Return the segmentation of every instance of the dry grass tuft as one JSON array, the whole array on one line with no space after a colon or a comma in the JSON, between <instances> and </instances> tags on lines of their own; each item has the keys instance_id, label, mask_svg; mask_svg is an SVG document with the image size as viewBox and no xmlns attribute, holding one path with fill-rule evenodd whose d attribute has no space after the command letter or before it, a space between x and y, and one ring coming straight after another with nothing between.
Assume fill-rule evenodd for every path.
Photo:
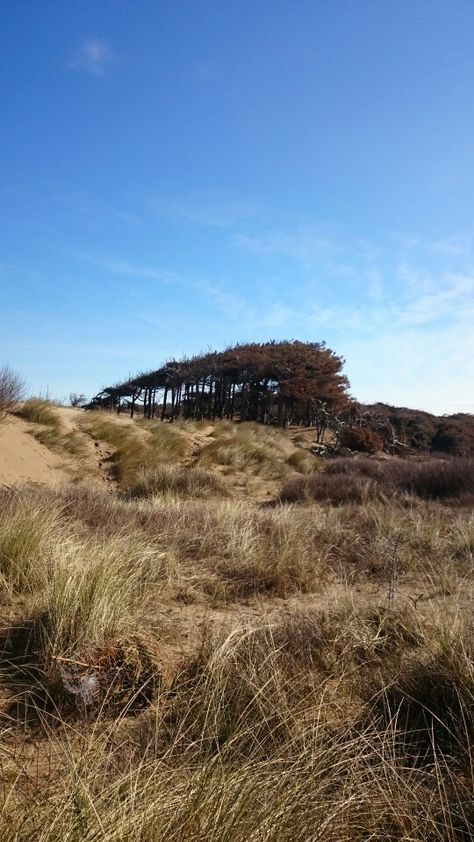
<instances>
[{"instance_id":1,"label":"dry grass tuft","mask_svg":"<svg viewBox=\"0 0 474 842\"><path fill-rule=\"evenodd\" d=\"M188 569L190 579L199 582L199 588L219 601L247 598L259 593L284 595L299 592L319 591L327 581L328 575L326 550L315 542L316 535L311 524L299 513L283 507L259 511L245 503L234 501L218 501L211 506L195 503L189 506L168 504L166 508L150 512L149 528L158 530L163 542L172 548L183 569Z\"/></svg>"},{"instance_id":2,"label":"dry grass tuft","mask_svg":"<svg viewBox=\"0 0 474 842\"><path fill-rule=\"evenodd\" d=\"M179 725L173 736L173 749L203 756L231 751L234 758L249 756L264 757L273 751L288 737L291 718L291 707L298 694L297 688L285 670L284 657L274 640L271 628L241 628L219 638L206 640L197 655L190 659L175 682L171 704L171 716Z\"/></svg>"},{"instance_id":3,"label":"dry grass tuft","mask_svg":"<svg viewBox=\"0 0 474 842\"><path fill-rule=\"evenodd\" d=\"M74 457L78 459L83 458L87 451L85 442L82 435L76 430L65 432L59 415L54 404L43 399L33 398L26 401L21 408L16 411L16 415L35 425L32 434L42 445L59 454Z\"/></svg>"},{"instance_id":4,"label":"dry grass tuft","mask_svg":"<svg viewBox=\"0 0 474 842\"><path fill-rule=\"evenodd\" d=\"M133 486L143 471L166 464L177 462L187 454L191 444L185 435L171 425L157 421L151 422L142 420L134 424L127 420L113 419L101 412L91 412L83 422L82 427L97 439L103 440L114 449L113 464L116 477L122 489L127 490Z\"/></svg>"},{"instance_id":5,"label":"dry grass tuft","mask_svg":"<svg viewBox=\"0 0 474 842\"><path fill-rule=\"evenodd\" d=\"M298 473L305 474L311 474L318 470L319 468L318 460L309 452L301 448L297 448L287 459L286 462L291 468L295 469Z\"/></svg>"},{"instance_id":6,"label":"dry grass tuft","mask_svg":"<svg viewBox=\"0 0 474 842\"><path fill-rule=\"evenodd\" d=\"M60 509L57 505L39 500L35 502L20 492L3 493L0 497L0 585L3 591L11 597L15 594L24 593L32 593L45 587L51 572L54 555L54 543L61 539L60 520Z\"/></svg>"},{"instance_id":7,"label":"dry grass tuft","mask_svg":"<svg viewBox=\"0 0 474 842\"><path fill-rule=\"evenodd\" d=\"M180 460L189 455L191 445L189 440L185 433L185 425L181 428L165 422L142 420L138 422L138 426L150 434L152 447L160 453L161 457L164 461L175 462Z\"/></svg>"},{"instance_id":8,"label":"dry grass tuft","mask_svg":"<svg viewBox=\"0 0 474 842\"><path fill-rule=\"evenodd\" d=\"M372 712L378 719L379 727L385 729L389 723L396 722L397 727L403 735L405 750L414 764L432 764L437 756L444 756L461 765L466 772L471 772L472 754L474 743L474 638L472 622L455 625L449 632L441 628L433 628L428 638L430 645L415 658L405 660L397 671L391 664L385 665L373 683L366 687L367 696L374 706Z\"/></svg>"},{"instance_id":9,"label":"dry grass tuft","mask_svg":"<svg viewBox=\"0 0 474 842\"><path fill-rule=\"evenodd\" d=\"M212 434L212 441L203 447L196 457L196 464L205 467L221 466L225 468L225 473L235 473L240 472L259 476L266 479L282 479L289 474L289 469L286 463L288 444L288 439L282 431L248 422L237 425L222 421L216 426Z\"/></svg>"},{"instance_id":10,"label":"dry grass tuft","mask_svg":"<svg viewBox=\"0 0 474 842\"><path fill-rule=\"evenodd\" d=\"M53 404L46 400L38 398L31 398L24 402L21 408L18 409L16 413L20 417L32 423L39 424L52 428L59 429L60 423L58 415Z\"/></svg>"},{"instance_id":11,"label":"dry grass tuft","mask_svg":"<svg viewBox=\"0 0 474 842\"><path fill-rule=\"evenodd\" d=\"M151 468L144 468L138 472L135 482L128 488L128 495L132 498L148 498L166 495L174 496L179 498L228 497L229 491L225 482L221 477L202 468L177 465L162 464Z\"/></svg>"}]
</instances>

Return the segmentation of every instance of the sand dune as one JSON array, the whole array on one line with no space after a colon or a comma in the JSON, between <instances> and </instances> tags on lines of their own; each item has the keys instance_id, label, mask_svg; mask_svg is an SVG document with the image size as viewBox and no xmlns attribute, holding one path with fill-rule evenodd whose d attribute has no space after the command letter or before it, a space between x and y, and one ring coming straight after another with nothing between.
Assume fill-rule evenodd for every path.
<instances>
[{"instance_id":1,"label":"sand dune","mask_svg":"<svg viewBox=\"0 0 474 842\"><path fill-rule=\"evenodd\" d=\"M28 482L45 484L51 487L56 487L69 479L62 458L37 441L29 432L31 425L16 417L10 415L0 422L0 486L21 485Z\"/></svg>"}]
</instances>

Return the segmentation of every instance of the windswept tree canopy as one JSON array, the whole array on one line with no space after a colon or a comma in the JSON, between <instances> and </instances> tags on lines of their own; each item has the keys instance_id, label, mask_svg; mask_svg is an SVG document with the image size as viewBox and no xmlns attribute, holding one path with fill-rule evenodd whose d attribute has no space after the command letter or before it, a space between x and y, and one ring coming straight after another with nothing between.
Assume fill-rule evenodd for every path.
<instances>
[{"instance_id":1,"label":"windswept tree canopy","mask_svg":"<svg viewBox=\"0 0 474 842\"><path fill-rule=\"evenodd\" d=\"M210 352L177 361L170 360L157 370L142 373L121 383L105 388L91 404L119 410L123 406L130 407L131 415L139 404L146 417L154 417L159 406L161 417L203 419L234 418L286 425L293 423L315 424L322 413L339 413L350 405L347 377L342 372L344 361L323 343L294 341L239 344L219 352Z\"/></svg>"}]
</instances>

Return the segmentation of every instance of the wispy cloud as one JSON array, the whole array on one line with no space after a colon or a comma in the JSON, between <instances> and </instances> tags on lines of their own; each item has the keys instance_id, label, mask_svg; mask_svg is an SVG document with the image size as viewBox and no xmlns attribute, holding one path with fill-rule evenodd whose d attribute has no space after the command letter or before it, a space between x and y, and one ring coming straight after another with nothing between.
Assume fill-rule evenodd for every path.
<instances>
[{"instance_id":1,"label":"wispy cloud","mask_svg":"<svg viewBox=\"0 0 474 842\"><path fill-rule=\"evenodd\" d=\"M55 195L54 200L61 210L63 217L66 213L69 219L75 222L79 220L84 223L99 227L102 226L109 226L112 222L121 225L140 225L142 220L137 214L121 208L114 207L103 201L97 200L84 193L73 193L64 195Z\"/></svg>"},{"instance_id":2,"label":"wispy cloud","mask_svg":"<svg viewBox=\"0 0 474 842\"><path fill-rule=\"evenodd\" d=\"M289 307L288 298L276 295L261 322L277 331L291 333L296 330L304 337L325 335L331 345L347 358L346 368L355 396L364 401L384 400L389 403L417 407L435 412L473 411L474 403L471 398L474 387L474 337L471 329L474 318L474 272L472 255L465 254L464 271L453 271L459 256L448 249L442 254L437 252L435 261L426 259L428 254L433 254L432 243L412 243L409 259L398 260L397 250L380 252L348 242L342 252L353 265L357 288L349 278L336 289L332 283L321 283L316 301L310 294L309 272L303 272L301 258L297 298Z\"/></svg>"},{"instance_id":3,"label":"wispy cloud","mask_svg":"<svg viewBox=\"0 0 474 842\"><path fill-rule=\"evenodd\" d=\"M232 312L234 318L237 320L245 319L249 322L253 317L253 310L250 302L246 301L244 297L236 294L235 290L229 289L229 285L222 282L206 279L194 279L189 282L192 287L204 293L207 297L213 301L222 313L227 313Z\"/></svg>"},{"instance_id":4,"label":"wispy cloud","mask_svg":"<svg viewBox=\"0 0 474 842\"><path fill-rule=\"evenodd\" d=\"M122 357L126 357L141 353L140 346L125 346L123 345L115 346L111 344L101 345L90 343L73 343L12 343L5 346L10 350L19 350L36 352L46 350L57 352L89 353Z\"/></svg>"},{"instance_id":5,"label":"wispy cloud","mask_svg":"<svg viewBox=\"0 0 474 842\"><path fill-rule=\"evenodd\" d=\"M316 261L324 255L337 253L341 251L339 244L333 240L322 236L319 229L305 226L293 231L272 231L258 235L238 235L235 240L236 244L254 253L272 256L287 257L307 263Z\"/></svg>"},{"instance_id":6,"label":"wispy cloud","mask_svg":"<svg viewBox=\"0 0 474 842\"><path fill-rule=\"evenodd\" d=\"M231 214L228 205L229 245L235 248L236 240L255 265L251 271L252 282L237 281L232 267L217 278L190 272L171 272L149 257L142 262L113 255L76 255L110 274L129 278L130 312L141 320L161 318L160 311L145 307L163 282L179 286L175 301L195 300L199 292L201 327L205 321L209 342L233 340L283 338L324 339L347 359L347 371L354 395L365 401L383 400L398 405L416 406L440 413L471 409L474 384L474 340L471 326L474 321L474 253L463 240L464 251L457 247L461 240L454 236L435 242L412 236L409 242L388 234L378 245L315 225L288 224L286 229L249 215L244 226L238 205ZM213 215L179 206L181 211L200 224L217 225ZM159 330L166 330L175 314L171 310ZM178 303L180 317L187 310Z\"/></svg>"},{"instance_id":7,"label":"wispy cloud","mask_svg":"<svg viewBox=\"0 0 474 842\"><path fill-rule=\"evenodd\" d=\"M256 203L240 201L229 202L204 200L199 198L187 197L158 197L153 198L149 204L151 210L159 215L178 218L207 227L232 227L245 221L256 220L268 216L269 210L262 205Z\"/></svg>"},{"instance_id":8,"label":"wispy cloud","mask_svg":"<svg viewBox=\"0 0 474 842\"><path fill-rule=\"evenodd\" d=\"M108 257L97 256L81 252L75 252L76 257L110 274L146 281L157 281L167 284L181 285L202 293L209 299L223 312L232 312L237 318L251 318L251 308L243 297L239 296L231 286L223 281L217 281L213 279L196 277L169 271L153 265L137 263L120 257Z\"/></svg>"},{"instance_id":9,"label":"wispy cloud","mask_svg":"<svg viewBox=\"0 0 474 842\"><path fill-rule=\"evenodd\" d=\"M430 244L430 249L433 254L448 257L464 257L470 253L472 246L472 239L465 235L453 235L435 241Z\"/></svg>"},{"instance_id":10,"label":"wispy cloud","mask_svg":"<svg viewBox=\"0 0 474 842\"><path fill-rule=\"evenodd\" d=\"M100 257L82 252L75 252L75 256L109 273L117 275L146 280L156 280L165 283L175 283L180 282L181 278L175 273L151 265L147 265L138 263L118 257Z\"/></svg>"},{"instance_id":11,"label":"wispy cloud","mask_svg":"<svg viewBox=\"0 0 474 842\"><path fill-rule=\"evenodd\" d=\"M106 40L93 36L89 36L80 42L73 52L68 68L83 71L95 76L103 76L113 60L114 56L110 45Z\"/></svg>"},{"instance_id":12,"label":"wispy cloud","mask_svg":"<svg viewBox=\"0 0 474 842\"><path fill-rule=\"evenodd\" d=\"M440 321L447 322L472 309L472 303L474 299L474 275L459 275L448 272L431 279L431 286L424 275L421 279L419 292L412 287L402 298L400 305L391 311L399 324L410 325L428 325Z\"/></svg>"}]
</instances>

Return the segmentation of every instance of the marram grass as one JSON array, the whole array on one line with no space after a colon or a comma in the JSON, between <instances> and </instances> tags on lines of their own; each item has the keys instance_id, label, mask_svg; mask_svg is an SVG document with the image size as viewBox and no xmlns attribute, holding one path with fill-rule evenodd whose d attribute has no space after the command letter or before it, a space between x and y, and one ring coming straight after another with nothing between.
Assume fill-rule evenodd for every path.
<instances>
[{"instance_id":1,"label":"marram grass","mask_svg":"<svg viewBox=\"0 0 474 842\"><path fill-rule=\"evenodd\" d=\"M2 730L0 808L0 837L10 842L67 840L123 842L209 842L367 842L464 842L473 836L474 630L472 622L473 526L472 512L419 501L369 501L365 504L255 506L243 500L175 496L161 488L154 496L113 495L90 490L0 492L0 567L2 575ZM388 577L394 557L397 563L394 607L387 605Z\"/></svg>"}]
</instances>

